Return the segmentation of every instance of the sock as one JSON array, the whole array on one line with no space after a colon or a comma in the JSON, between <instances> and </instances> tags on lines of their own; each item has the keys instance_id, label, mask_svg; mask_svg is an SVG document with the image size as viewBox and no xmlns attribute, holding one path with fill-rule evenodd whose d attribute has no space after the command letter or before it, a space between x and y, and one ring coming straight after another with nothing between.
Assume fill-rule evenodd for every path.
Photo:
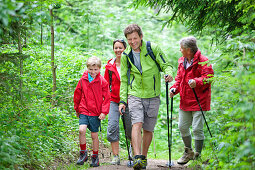
<instances>
[{"instance_id":1,"label":"sock","mask_svg":"<svg viewBox=\"0 0 255 170\"><path fill-rule=\"evenodd\" d=\"M182 138L185 146L189 148L192 148L191 143L191 139L192 141L191 136L190 134L189 136L183 137Z\"/></svg>"},{"instance_id":2,"label":"sock","mask_svg":"<svg viewBox=\"0 0 255 170\"><path fill-rule=\"evenodd\" d=\"M86 143L84 144L80 144L80 148L82 153L85 153L86 147Z\"/></svg>"},{"instance_id":3,"label":"sock","mask_svg":"<svg viewBox=\"0 0 255 170\"><path fill-rule=\"evenodd\" d=\"M93 151L93 155L91 156L95 157L98 156L98 151Z\"/></svg>"},{"instance_id":4,"label":"sock","mask_svg":"<svg viewBox=\"0 0 255 170\"><path fill-rule=\"evenodd\" d=\"M196 153L197 151L200 155L201 154L203 146L203 141L205 140L195 140L195 145Z\"/></svg>"}]
</instances>

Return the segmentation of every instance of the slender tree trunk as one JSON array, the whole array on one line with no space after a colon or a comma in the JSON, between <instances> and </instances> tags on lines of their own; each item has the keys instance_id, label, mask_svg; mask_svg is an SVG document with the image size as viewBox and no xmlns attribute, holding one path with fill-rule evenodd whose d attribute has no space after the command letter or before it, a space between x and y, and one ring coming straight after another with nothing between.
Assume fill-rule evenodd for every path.
<instances>
[{"instance_id":1,"label":"slender tree trunk","mask_svg":"<svg viewBox=\"0 0 255 170\"><path fill-rule=\"evenodd\" d=\"M43 43L43 28L42 17L42 13L41 16L41 31L40 29L41 33L41 46ZM41 1L41 13L42 11L42 0Z\"/></svg>"},{"instance_id":2,"label":"slender tree trunk","mask_svg":"<svg viewBox=\"0 0 255 170\"><path fill-rule=\"evenodd\" d=\"M20 89L19 87L20 92L19 90L20 96L20 100L22 104L23 98L23 91L22 93L23 85L23 78L22 80L23 76L23 60L22 51L21 36L21 29L19 28L18 31L18 47L20 62ZM20 27L20 23L18 21L18 28L19 26Z\"/></svg>"},{"instance_id":3,"label":"slender tree trunk","mask_svg":"<svg viewBox=\"0 0 255 170\"><path fill-rule=\"evenodd\" d=\"M56 87L56 67L54 63L54 31L53 16L53 11L54 10L50 9L51 23L51 61L52 75L53 79L52 94L52 99L51 103L53 108L55 104L56 93L55 95Z\"/></svg>"},{"instance_id":4,"label":"slender tree trunk","mask_svg":"<svg viewBox=\"0 0 255 170\"><path fill-rule=\"evenodd\" d=\"M42 20L41 23L41 46L43 43L43 31Z\"/></svg>"}]
</instances>

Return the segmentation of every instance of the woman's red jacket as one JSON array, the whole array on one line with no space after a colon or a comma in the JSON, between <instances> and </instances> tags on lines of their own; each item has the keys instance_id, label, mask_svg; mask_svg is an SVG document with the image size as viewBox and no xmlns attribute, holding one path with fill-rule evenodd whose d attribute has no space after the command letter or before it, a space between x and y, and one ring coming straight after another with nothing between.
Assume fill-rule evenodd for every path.
<instances>
[{"instance_id":1,"label":"woman's red jacket","mask_svg":"<svg viewBox=\"0 0 255 170\"><path fill-rule=\"evenodd\" d=\"M110 85L110 77L109 72L110 70L112 75L111 90L111 101L118 103L119 103L120 99L120 94L119 96L120 90L120 77L114 60L116 59L114 58L108 61L106 66L105 67L105 72L104 77Z\"/></svg>"},{"instance_id":2,"label":"woman's red jacket","mask_svg":"<svg viewBox=\"0 0 255 170\"><path fill-rule=\"evenodd\" d=\"M169 89L176 88L176 90L175 94L181 93L180 94L180 109L184 111L199 111L200 109L195 97L195 96L191 88L188 84L189 79L193 79L197 82L196 83L195 91L198 97L201 106L203 111L207 111L210 110L211 94L211 84L206 81L208 78L213 77L214 72L212 68L212 65L209 65L208 60L205 56L201 55L201 53L199 49L194 56L193 60L193 64L186 69L184 68L185 60L187 60L183 57L179 58L178 63L179 63L178 67L177 76L176 76L174 85Z\"/></svg>"}]
</instances>

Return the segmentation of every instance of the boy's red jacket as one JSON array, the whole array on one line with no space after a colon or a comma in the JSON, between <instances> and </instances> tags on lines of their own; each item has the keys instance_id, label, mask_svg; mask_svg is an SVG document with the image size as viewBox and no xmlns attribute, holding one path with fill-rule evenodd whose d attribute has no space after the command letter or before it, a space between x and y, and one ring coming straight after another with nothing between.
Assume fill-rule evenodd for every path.
<instances>
[{"instance_id":1,"label":"boy's red jacket","mask_svg":"<svg viewBox=\"0 0 255 170\"><path fill-rule=\"evenodd\" d=\"M214 73L211 64L210 67L209 65L202 62L208 61L208 60L205 56L201 55L201 53L199 49L194 56L193 60L193 64L186 69L184 67L184 62L185 58L183 57L179 58L178 63L179 63L178 67L177 76L175 77L175 81L174 85L169 89L176 88L176 90L175 94L181 93L180 94L180 109L184 111L199 111L200 109L195 97L195 96L191 88L188 83L189 79L193 79L196 81L196 85L195 90L202 108L202 110L206 111L210 110L211 94L211 84L209 83L204 84L208 78L213 76Z\"/></svg>"},{"instance_id":2,"label":"boy's red jacket","mask_svg":"<svg viewBox=\"0 0 255 170\"><path fill-rule=\"evenodd\" d=\"M120 94L119 96L120 90L120 77L118 72L117 69L114 59L110 59L105 67L105 71L104 78L108 81L106 82L110 83L109 71L112 71L112 77L111 90L112 88L111 97L111 101L118 103L119 103L120 99Z\"/></svg>"},{"instance_id":3,"label":"boy's red jacket","mask_svg":"<svg viewBox=\"0 0 255 170\"><path fill-rule=\"evenodd\" d=\"M82 77L79 81L75 90L74 95L74 108L76 111L78 113L90 116L98 116L102 113L106 115L108 114L110 106L110 96L109 87L107 82L99 73L96 77L92 82L89 82L88 77L88 71L85 71Z\"/></svg>"}]
</instances>

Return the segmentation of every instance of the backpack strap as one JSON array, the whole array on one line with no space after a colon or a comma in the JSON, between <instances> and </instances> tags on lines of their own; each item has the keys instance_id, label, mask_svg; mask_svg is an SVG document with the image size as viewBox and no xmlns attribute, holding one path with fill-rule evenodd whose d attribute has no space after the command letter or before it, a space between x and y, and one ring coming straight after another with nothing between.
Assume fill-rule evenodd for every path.
<instances>
[{"instance_id":1,"label":"backpack strap","mask_svg":"<svg viewBox=\"0 0 255 170\"><path fill-rule=\"evenodd\" d=\"M148 41L147 40L146 45L147 52L146 57L148 55L153 59L157 66L159 71L162 72L161 68L160 67L160 66L156 60L156 58L151 47L151 43L152 42Z\"/></svg>"},{"instance_id":2,"label":"backpack strap","mask_svg":"<svg viewBox=\"0 0 255 170\"><path fill-rule=\"evenodd\" d=\"M110 70L108 70L109 76L109 87L111 93L112 91L112 71Z\"/></svg>"}]
</instances>

